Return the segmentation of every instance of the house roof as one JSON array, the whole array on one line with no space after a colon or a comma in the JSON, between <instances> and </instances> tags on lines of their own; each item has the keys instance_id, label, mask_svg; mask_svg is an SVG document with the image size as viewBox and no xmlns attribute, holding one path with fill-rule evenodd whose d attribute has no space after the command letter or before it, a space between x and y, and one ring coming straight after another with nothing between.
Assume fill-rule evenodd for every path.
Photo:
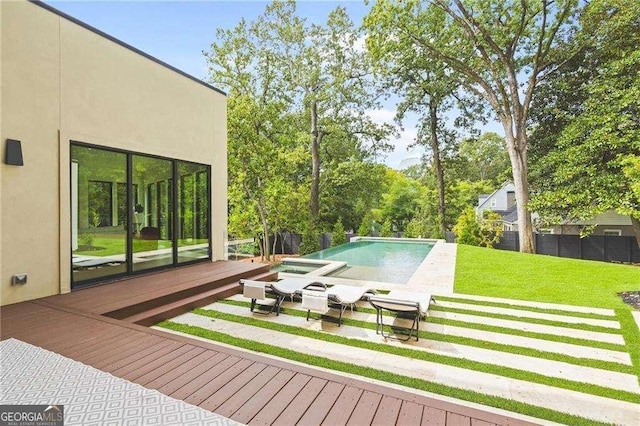
<instances>
[{"instance_id":1,"label":"house roof","mask_svg":"<svg viewBox=\"0 0 640 426\"><path fill-rule=\"evenodd\" d=\"M40 0L29 0L29 2L45 9L88 30L109 40L146 58L187 78L216 92L226 96L227 94L223 91L165 62L128 44L98 29L47 4Z\"/></svg>"},{"instance_id":2,"label":"house roof","mask_svg":"<svg viewBox=\"0 0 640 426\"><path fill-rule=\"evenodd\" d=\"M482 202L480 202L476 208L478 209L485 205L488 201L492 197L498 192L511 183L510 181L504 183L501 187L497 189L490 194L481 194L480 193L479 198L486 196Z\"/></svg>"},{"instance_id":3,"label":"house roof","mask_svg":"<svg viewBox=\"0 0 640 426\"><path fill-rule=\"evenodd\" d=\"M504 210L503 221L507 223L514 223L518 221L518 218L517 205L515 204L505 211Z\"/></svg>"}]
</instances>

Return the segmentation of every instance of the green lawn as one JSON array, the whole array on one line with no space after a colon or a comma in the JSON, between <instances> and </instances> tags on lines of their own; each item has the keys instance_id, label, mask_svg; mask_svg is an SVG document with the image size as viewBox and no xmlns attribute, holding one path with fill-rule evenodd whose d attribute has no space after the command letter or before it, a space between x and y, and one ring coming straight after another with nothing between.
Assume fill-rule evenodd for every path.
<instances>
[{"instance_id":1,"label":"green lawn","mask_svg":"<svg viewBox=\"0 0 640 426\"><path fill-rule=\"evenodd\" d=\"M622 291L631 291L640 290L640 267L592 261L572 259L483 248L464 245L458 245L455 279L455 292L485 296L564 304L616 309L620 308L631 309L616 294Z\"/></svg>"}]
</instances>

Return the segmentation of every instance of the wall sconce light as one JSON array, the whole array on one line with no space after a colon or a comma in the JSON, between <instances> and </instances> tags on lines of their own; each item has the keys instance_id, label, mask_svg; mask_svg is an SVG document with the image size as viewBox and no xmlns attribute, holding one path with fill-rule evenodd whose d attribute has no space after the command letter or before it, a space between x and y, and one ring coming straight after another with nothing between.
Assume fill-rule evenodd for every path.
<instances>
[{"instance_id":1,"label":"wall sconce light","mask_svg":"<svg viewBox=\"0 0 640 426\"><path fill-rule=\"evenodd\" d=\"M21 145L21 141L10 139L6 139L5 160L5 164L9 165L22 166L24 165Z\"/></svg>"}]
</instances>

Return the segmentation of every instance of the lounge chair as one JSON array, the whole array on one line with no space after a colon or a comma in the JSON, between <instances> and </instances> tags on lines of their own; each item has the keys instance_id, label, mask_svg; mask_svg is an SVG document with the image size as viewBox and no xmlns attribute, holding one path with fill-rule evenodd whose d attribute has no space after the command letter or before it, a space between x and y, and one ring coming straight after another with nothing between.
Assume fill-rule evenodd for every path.
<instances>
[{"instance_id":1,"label":"lounge chair","mask_svg":"<svg viewBox=\"0 0 640 426\"><path fill-rule=\"evenodd\" d=\"M269 283L259 281L245 280L241 280L241 284L243 285L243 296L251 299L250 311L253 312L256 305L270 308L267 314L271 313L277 306L278 300L273 298L266 298L266 288Z\"/></svg>"},{"instance_id":2,"label":"lounge chair","mask_svg":"<svg viewBox=\"0 0 640 426\"><path fill-rule=\"evenodd\" d=\"M287 297L293 301L294 296L300 295L303 289L309 289L322 290L326 289L326 285L317 281L295 278L286 278L280 281L267 282L248 280L241 280L240 282L243 286L243 295L252 299L251 308L252 312L256 304L263 306L270 306L269 314L275 310L278 316L280 312L280 305ZM267 298L266 294L273 294L275 298ZM249 295L244 291L250 291ZM249 285L247 289L247 282Z\"/></svg>"},{"instance_id":3,"label":"lounge chair","mask_svg":"<svg viewBox=\"0 0 640 426\"><path fill-rule=\"evenodd\" d=\"M386 295L376 295L369 298L369 302L376 310L376 333L381 335L386 338L394 338L400 340L406 341L410 339L415 331L415 337L417 342L419 339L419 325L420 319L426 317L430 302L435 300L431 294L425 293L413 293L394 290ZM406 338L395 336L389 333L385 335L384 331L383 314L383 310L411 316L413 322L410 328L391 326L396 329L407 330Z\"/></svg>"},{"instance_id":4,"label":"lounge chair","mask_svg":"<svg viewBox=\"0 0 640 426\"><path fill-rule=\"evenodd\" d=\"M303 309L308 309L307 320L311 311L317 312L323 314L327 312L331 308L339 310L338 325L340 327L343 314L346 309L350 307L353 312L357 302L364 298L368 298L377 292L370 288L346 285L335 285L326 290L326 292L310 291L303 291L302 294Z\"/></svg>"}]
</instances>

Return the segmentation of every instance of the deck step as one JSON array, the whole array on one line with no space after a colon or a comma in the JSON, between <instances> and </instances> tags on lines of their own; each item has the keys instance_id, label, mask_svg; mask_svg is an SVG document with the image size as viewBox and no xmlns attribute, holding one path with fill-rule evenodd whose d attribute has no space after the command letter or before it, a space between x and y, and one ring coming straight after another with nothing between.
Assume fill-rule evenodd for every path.
<instances>
[{"instance_id":1,"label":"deck step","mask_svg":"<svg viewBox=\"0 0 640 426\"><path fill-rule=\"evenodd\" d=\"M124 319L136 315L140 313L158 308L174 302L177 300L185 299L205 293L228 284L237 283L242 279L247 279L251 277L245 272L240 272L225 277L221 279L212 280L204 278L198 284L184 290L166 294L145 301L141 303L132 303L131 305L120 308L116 310L104 313L104 315L117 319ZM259 276L263 275L268 276L278 273L269 271L269 265L264 265L264 268L252 272L250 276Z\"/></svg>"},{"instance_id":2,"label":"deck step","mask_svg":"<svg viewBox=\"0 0 640 426\"><path fill-rule=\"evenodd\" d=\"M167 319L169 319L198 308L241 292L241 287L238 280L196 294L183 297L177 300L175 298L171 301L159 306L143 310L129 316L120 318L125 321L145 326L150 326ZM270 281L277 279L277 271L269 271L246 278L251 280Z\"/></svg>"}]
</instances>

